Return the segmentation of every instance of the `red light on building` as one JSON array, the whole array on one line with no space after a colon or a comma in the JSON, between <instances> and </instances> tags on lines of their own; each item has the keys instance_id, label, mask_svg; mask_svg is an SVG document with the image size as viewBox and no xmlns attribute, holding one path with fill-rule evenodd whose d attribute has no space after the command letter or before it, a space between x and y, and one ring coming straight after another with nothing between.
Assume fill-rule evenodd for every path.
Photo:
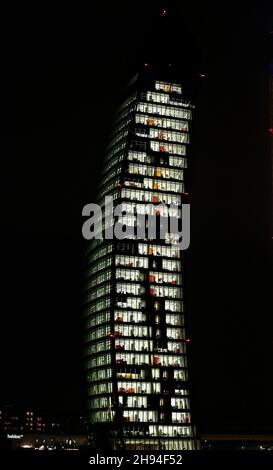
<instances>
[{"instance_id":1,"label":"red light on building","mask_svg":"<svg viewBox=\"0 0 273 470\"><path fill-rule=\"evenodd\" d=\"M190 194L187 192L182 192L182 195L188 196Z\"/></svg>"},{"instance_id":2,"label":"red light on building","mask_svg":"<svg viewBox=\"0 0 273 470\"><path fill-rule=\"evenodd\" d=\"M144 63L144 67L147 68L149 67L149 63Z\"/></svg>"},{"instance_id":3,"label":"red light on building","mask_svg":"<svg viewBox=\"0 0 273 470\"><path fill-rule=\"evenodd\" d=\"M269 128L269 132L272 136L273 134L273 128Z\"/></svg>"},{"instance_id":4,"label":"red light on building","mask_svg":"<svg viewBox=\"0 0 273 470\"><path fill-rule=\"evenodd\" d=\"M162 9L160 12L160 16L163 17L169 16L168 15L168 13L166 9Z\"/></svg>"},{"instance_id":5,"label":"red light on building","mask_svg":"<svg viewBox=\"0 0 273 470\"><path fill-rule=\"evenodd\" d=\"M206 74L204 73L200 73L198 74L199 78L203 79L206 78Z\"/></svg>"},{"instance_id":6,"label":"red light on building","mask_svg":"<svg viewBox=\"0 0 273 470\"><path fill-rule=\"evenodd\" d=\"M183 341L187 344L189 344L191 341L191 339L189 338L187 338Z\"/></svg>"}]
</instances>

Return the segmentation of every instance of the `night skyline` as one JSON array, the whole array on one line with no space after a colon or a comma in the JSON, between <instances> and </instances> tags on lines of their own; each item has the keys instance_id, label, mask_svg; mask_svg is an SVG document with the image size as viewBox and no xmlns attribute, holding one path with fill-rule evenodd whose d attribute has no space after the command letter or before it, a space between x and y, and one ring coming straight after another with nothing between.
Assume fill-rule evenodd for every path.
<instances>
[{"instance_id":1,"label":"night skyline","mask_svg":"<svg viewBox=\"0 0 273 470\"><path fill-rule=\"evenodd\" d=\"M107 19L101 10L94 10L91 24L98 21L103 35L107 31L112 40L105 45L101 44L82 13L73 21L73 29L65 20L47 42L46 28L38 35L39 21L33 31L30 49L26 41L15 43L22 60L14 63L10 70L9 129L2 139L6 145L2 187L2 298L2 329L1 356L2 384L0 402L42 409L60 409L83 413L85 397L82 364L82 343L81 295L83 243L81 236L82 206L95 200L96 186L101 167L101 161L114 113L134 66L135 54L129 51L144 48L146 37L138 23L145 12L133 12L119 7L109 7ZM255 428L271 423L273 384L271 374L273 348L271 280L272 246L270 230L272 223L271 165L269 154L268 114L268 81L266 41L268 10L260 8L234 14L231 8L223 13L200 7L196 13L193 6L185 9L191 31L202 53L206 78L200 85L195 126L192 186L192 206L190 286L192 345L192 361L199 366L193 379L197 422L199 411L203 428L210 425L211 409L215 409L219 429L224 426L232 409L246 416L246 421ZM125 50L123 37L115 35L119 25L124 25L124 32L130 39ZM137 33L142 34L140 43L136 39ZM16 83L16 104L13 96ZM95 52L89 44L96 44Z\"/></svg>"}]
</instances>

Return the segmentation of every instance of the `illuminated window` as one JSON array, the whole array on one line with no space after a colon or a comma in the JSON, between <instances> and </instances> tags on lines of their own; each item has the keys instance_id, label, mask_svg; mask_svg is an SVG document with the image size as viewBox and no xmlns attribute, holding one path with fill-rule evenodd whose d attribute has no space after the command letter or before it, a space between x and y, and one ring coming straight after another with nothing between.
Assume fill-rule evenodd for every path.
<instances>
[{"instance_id":1,"label":"illuminated window","mask_svg":"<svg viewBox=\"0 0 273 470\"><path fill-rule=\"evenodd\" d=\"M165 310L173 312L182 312L183 310L183 303L181 301L165 300Z\"/></svg>"},{"instance_id":2,"label":"illuminated window","mask_svg":"<svg viewBox=\"0 0 273 470\"><path fill-rule=\"evenodd\" d=\"M184 109L176 107L164 106L157 104L152 104L139 102L137 106L137 111L140 111L145 113L154 114L159 114L159 115L185 119L191 120L192 118L192 111L189 109ZM186 106L186 104L183 105Z\"/></svg>"},{"instance_id":3,"label":"illuminated window","mask_svg":"<svg viewBox=\"0 0 273 470\"><path fill-rule=\"evenodd\" d=\"M150 147L152 151L161 152L165 152L173 154L184 155L186 155L186 146L184 145L168 143L169 142L164 142L164 144L161 144L157 141L150 141Z\"/></svg>"},{"instance_id":4,"label":"illuminated window","mask_svg":"<svg viewBox=\"0 0 273 470\"><path fill-rule=\"evenodd\" d=\"M182 88L180 84L167 82L161 81L156 81L155 84L155 89L160 91L169 92L175 92L179 94L183 93L182 92Z\"/></svg>"}]
</instances>

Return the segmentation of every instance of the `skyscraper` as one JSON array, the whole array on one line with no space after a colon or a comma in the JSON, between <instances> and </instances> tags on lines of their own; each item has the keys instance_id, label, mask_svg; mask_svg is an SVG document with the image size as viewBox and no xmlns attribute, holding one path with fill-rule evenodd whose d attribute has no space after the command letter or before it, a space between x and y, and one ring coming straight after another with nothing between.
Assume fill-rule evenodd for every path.
<instances>
[{"instance_id":1,"label":"skyscraper","mask_svg":"<svg viewBox=\"0 0 273 470\"><path fill-rule=\"evenodd\" d=\"M191 417L187 351L190 340L187 330L188 311L185 299L185 266L183 254L175 244L175 234L167 233L163 240L157 229L157 239L152 239L146 232L141 240L136 233L123 240L112 239L92 240L87 250L84 310L86 334L85 348L88 396L88 415L97 439L96 446L102 442L112 448L139 449L195 449L198 445ZM112 196L115 208L119 204L127 214L118 219L127 226L136 228L138 214L150 215L158 219L168 211L172 218L181 219L182 204L189 202L188 168L190 161L190 145L191 125L194 109L193 101L196 73L195 67L197 55L185 25L163 8L155 17L153 12L142 24L142 34L139 38L140 66L137 73L128 86L124 100L117 112L99 184L97 203L103 207L105 196ZM164 33L165 40L158 43L146 39L160 37ZM113 217L114 224L118 217Z\"/></svg>"},{"instance_id":2,"label":"skyscraper","mask_svg":"<svg viewBox=\"0 0 273 470\"><path fill-rule=\"evenodd\" d=\"M91 240L86 255L86 274L84 312L86 333L85 338L85 360L88 394L88 416L96 436L115 449L173 450L196 449L198 445L192 423L188 373L187 351L190 340L187 333L187 307L184 301L184 270L183 253L176 244L176 235L168 232L162 240L157 230L157 239L151 239L145 234L141 240L135 234L123 240L113 239ZM145 63L128 86L127 96L117 111L110 142L107 148L98 194L97 203L103 207L105 195L113 197L114 207L119 203L125 214L118 219L128 226L135 227L137 214L153 215L158 220L171 205L169 215L181 220L182 203L188 203L188 169L190 157L191 125L194 109L191 78L168 64L156 65Z\"/></svg>"}]
</instances>

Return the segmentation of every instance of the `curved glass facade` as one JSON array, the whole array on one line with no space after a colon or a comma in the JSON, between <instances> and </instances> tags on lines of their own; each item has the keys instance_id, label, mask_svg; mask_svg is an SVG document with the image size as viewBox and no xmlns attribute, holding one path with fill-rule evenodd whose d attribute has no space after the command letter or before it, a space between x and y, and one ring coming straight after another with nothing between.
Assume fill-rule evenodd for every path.
<instances>
[{"instance_id":1,"label":"curved glass facade","mask_svg":"<svg viewBox=\"0 0 273 470\"><path fill-rule=\"evenodd\" d=\"M84 307L85 329L85 364L88 393L88 416L96 435L107 437L109 446L114 449L175 450L198 448L191 417L188 377L187 347L188 343L185 321L187 313L184 303L184 276L183 253L175 243L175 235L167 232L164 238L149 239L145 234L141 240L134 234L122 240L113 239L91 240L86 253L86 274ZM105 196L113 196L114 205L121 204L125 214L118 220L135 229L137 214L160 216L172 204L172 217L181 219L182 202L188 203L187 179L191 124L194 106L183 88L183 82L146 77L135 81L127 98L117 112L112 134L107 150L98 192L98 202L103 208Z\"/></svg>"}]
</instances>

